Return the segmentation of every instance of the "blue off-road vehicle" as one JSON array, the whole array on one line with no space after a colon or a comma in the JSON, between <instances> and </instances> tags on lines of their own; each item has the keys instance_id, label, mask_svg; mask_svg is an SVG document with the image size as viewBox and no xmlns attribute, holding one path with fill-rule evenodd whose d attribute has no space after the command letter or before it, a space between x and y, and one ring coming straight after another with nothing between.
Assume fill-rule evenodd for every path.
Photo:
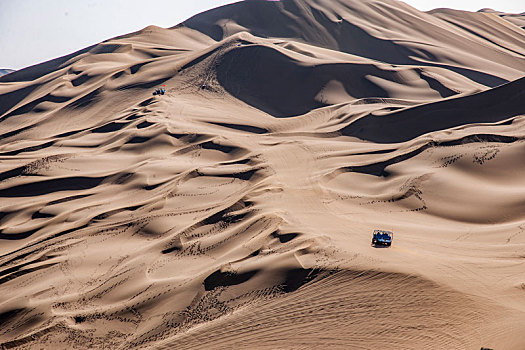
<instances>
[{"instance_id":1,"label":"blue off-road vehicle","mask_svg":"<svg viewBox=\"0 0 525 350\"><path fill-rule=\"evenodd\" d=\"M389 231L381 230L374 230L372 240L372 245L375 246L387 246L387 247L391 246L393 239L393 232Z\"/></svg>"}]
</instances>

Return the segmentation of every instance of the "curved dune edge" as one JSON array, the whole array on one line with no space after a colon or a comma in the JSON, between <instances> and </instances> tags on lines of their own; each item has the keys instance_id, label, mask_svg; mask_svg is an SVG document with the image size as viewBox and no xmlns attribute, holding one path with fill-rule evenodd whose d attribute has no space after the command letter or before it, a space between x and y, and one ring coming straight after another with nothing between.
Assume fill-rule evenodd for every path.
<instances>
[{"instance_id":1,"label":"curved dune edge","mask_svg":"<svg viewBox=\"0 0 525 350\"><path fill-rule=\"evenodd\" d=\"M187 349L274 348L451 349L525 349L525 273L523 267L525 236L525 121L524 114L525 33L521 27L490 11L474 13L441 9L422 13L398 1L288 0L280 2L247 1L208 11L169 29L151 26L56 59L0 77L0 339L1 348L168 348ZM376 228L394 230L394 245L385 249L370 247L371 233ZM153 96L152 91L165 84L166 94Z\"/></svg>"}]
</instances>

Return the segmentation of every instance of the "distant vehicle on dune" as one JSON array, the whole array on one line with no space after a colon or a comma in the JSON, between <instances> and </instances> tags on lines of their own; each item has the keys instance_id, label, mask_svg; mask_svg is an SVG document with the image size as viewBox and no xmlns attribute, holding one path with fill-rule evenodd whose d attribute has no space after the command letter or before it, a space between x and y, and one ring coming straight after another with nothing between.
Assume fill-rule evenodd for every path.
<instances>
[{"instance_id":1,"label":"distant vehicle on dune","mask_svg":"<svg viewBox=\"0 0 525 350\"><path fill-rule=\"evenodd\" d=\"M153 93L153 95L164 95L166 92L165 88L163 87L159 88L157 88Z\"/></svg>"}]
</instances>

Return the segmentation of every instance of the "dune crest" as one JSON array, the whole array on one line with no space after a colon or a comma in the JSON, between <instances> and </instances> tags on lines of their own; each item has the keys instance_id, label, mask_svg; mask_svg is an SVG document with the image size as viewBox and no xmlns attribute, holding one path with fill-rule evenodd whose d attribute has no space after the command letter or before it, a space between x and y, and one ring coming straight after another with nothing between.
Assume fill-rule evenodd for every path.
<instances>
[{"instance_id":1,"label":"dune crest","mask_svg":"<svg viewBox=\"0 0 525 350\"><path fill-rule=\"evenodd\" d=\"M525 349L525 271L523 267L525 240L525 73L525 34L515 16L485 9L475 13L445 9L421 12L397 0L286 0L282 1L244 1L205 12L169 29L152 26L99 43L71 54L0 77L0 343L3 348L104 348L127 349L143 348L372 349ZM374 248L370 244L373 229L394 230L394 240L391 248ZM166 93L152 95L162 86Z\"/></svg>"}]
</instances>

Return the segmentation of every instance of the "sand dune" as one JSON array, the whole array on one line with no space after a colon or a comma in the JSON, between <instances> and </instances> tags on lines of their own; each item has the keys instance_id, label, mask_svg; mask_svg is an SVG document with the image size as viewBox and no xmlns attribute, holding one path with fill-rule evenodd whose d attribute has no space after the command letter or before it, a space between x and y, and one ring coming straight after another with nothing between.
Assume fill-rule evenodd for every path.
<instances>
[{"instance_id":1,"label":"sand dune","mask_svg":"<svg viewBox=\"0 0 525 350\"><path fill-rule=\"evenodd\" d=\"M478 11L480 12L491 13L496 15L514 24L519 26L523 29L525 29L525 13L515 14L510 13L506 13L487 8L482 9Z\"/></svg>"},{"instance_id":2,"label":"sand dune","mask_svg":"<svg viewBox=\"0 0 525 350\"><path fill-rule=\"evenodd\" d=\"M0 69L0 76L8 74L12 72L14 72L14 70L10 69Z\"/></svg>"},{"instance_id":3,"label":"sand dune","mask_svg":"<svg viewBox=\"0 0 525 350\"><path fill-rule=\"evenodd\" d=\"M287 0L279 2L245 1L205 12L169 29L152 26L101 43L65 56L0 77L0 341L2 348L69 348L344 349L525 349L525 181L525 76L525 33L513 15L486 10L475 13L442 9L422 13L399 1ZM389 249L370 246L372 230L379 228L394 230L394 244ZM154 89L165 84L166 94L153 96Z\"/></svg>"}]
</instances>

